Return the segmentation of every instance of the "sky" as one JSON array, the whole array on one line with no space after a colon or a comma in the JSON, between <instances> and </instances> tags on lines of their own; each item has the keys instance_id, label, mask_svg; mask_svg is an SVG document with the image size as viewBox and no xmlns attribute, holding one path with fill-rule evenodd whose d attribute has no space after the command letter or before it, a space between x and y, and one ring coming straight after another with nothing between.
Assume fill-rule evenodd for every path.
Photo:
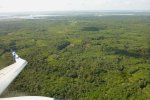
<instances>
[{"instance_id":1,"label":"sky","mask_svg":"<svg viewBox=\"0 0 150 100\"><path fill-rule=\"evenodd\" d=\"M97 11L104 10L150 10L150 0L0 0L0 12L15 12L32 11L72 11L89 10L99 10Z\"/></svg>"}]
</instances>

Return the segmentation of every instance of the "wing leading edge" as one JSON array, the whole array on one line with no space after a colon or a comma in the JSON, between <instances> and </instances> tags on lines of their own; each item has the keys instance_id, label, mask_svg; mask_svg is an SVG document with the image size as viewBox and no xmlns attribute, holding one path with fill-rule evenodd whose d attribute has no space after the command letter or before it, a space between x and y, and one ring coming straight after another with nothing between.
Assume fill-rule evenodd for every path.
<instances>
[{"instance_id":1,"label":"wing leading edge","mask_svg":"<svg viewBox=\"0 0 150 100\"><path fill-rule=\"evenodd\" d=\"M14 52L12 52L13 58L14 56L15 63L12 63L14 64L8 66L1 70L0 71L0 96L5 90L18 75L24 68L27 64L28 62L25 60L21 58ZM0 98L0 100L58 100L58 99L46 97L36 96L21 96L23 97L18 97L4 98Z\"/></svg>"},{"instance_id":2,"label":"wing leading edge","mask_svg":"<svg viewBox=\"0 0 150 100\"><path fill-rule=\"evenodd\" d=\"M12 52L13 57L14 55L15 63L13 64L8 66L1 70L0 71L0 96L4 91L11 83L18 75L24 68L27 64L27 61L21 58L14 52Z\"/></svg>"}]
</instances>

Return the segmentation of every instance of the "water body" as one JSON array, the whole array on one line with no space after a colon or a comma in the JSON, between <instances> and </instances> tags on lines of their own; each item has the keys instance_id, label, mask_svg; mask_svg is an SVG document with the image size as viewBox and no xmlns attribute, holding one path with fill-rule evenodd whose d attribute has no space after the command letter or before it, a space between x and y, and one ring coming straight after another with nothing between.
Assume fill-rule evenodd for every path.
<instances>
[{"instance_id":1,"label":"water body","mask_svg":"<svg viewBox=\"0 0 150 100\"><path fill-rule=\"evenodd\" d=\"M40 19L50 17L54 17L61 16L63 15L0 15L0 19Z\"/></svg>"},{"instance_id":2,"label":"water body","mask_svg":"<svg viewBox=\"0 0 150 100\"><path fill-rule=\"evenodd\" d=\"M132 16L136 15L145 16L150 16L150 12L52 12L54 13L49 12L43 13L44 12L39 13L41 12L36 13L34 12L35 13L29 12L31 13L6 13L4 14L0 13L0 20L11 19L42 19L50 17L55 17L70 16L100 16L98 17L105 16Z\"/></svg>"}]
</instances>

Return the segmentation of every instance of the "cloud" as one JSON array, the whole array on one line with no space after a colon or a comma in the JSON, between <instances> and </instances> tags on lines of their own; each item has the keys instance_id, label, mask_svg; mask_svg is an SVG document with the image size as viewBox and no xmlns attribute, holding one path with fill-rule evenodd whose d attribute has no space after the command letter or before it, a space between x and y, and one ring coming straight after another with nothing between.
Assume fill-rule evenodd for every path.
<instances>
[{"instance_id":1,"label":"cloud","mask_svg":"<svg viewBox=\"0 0 150 100\"><path fill-rule=\"evenodd\" d=\"M0 12L11 11L47 11L56 11L65 10L63 11L70 10L150 10L150 0L0 0Z\"/></svg>"}]
</instances>

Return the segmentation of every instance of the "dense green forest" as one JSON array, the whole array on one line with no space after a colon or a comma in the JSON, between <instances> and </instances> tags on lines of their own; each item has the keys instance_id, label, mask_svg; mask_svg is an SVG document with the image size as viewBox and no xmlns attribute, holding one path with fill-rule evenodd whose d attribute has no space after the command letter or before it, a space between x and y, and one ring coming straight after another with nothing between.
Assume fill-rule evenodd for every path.
<instances>
[{"instance_id":1,"label":"dense green forest","mask_svg":"<svg viewBox=\"0 0 150 100\"><path fill-rule=\"evenodd\" d=\"M104 16L100 17L82 16L72 16L68 17L52 17L44 19L26 19L0 20L0 70L13 62L12 57L10 52L10 48L13 48L22 58L27 60L28 64L26 67L17 78L9 87L3 96L26 95L31 95L46 96L56 98L63 98L69 100L146 100L150 99L150 16Z\"/></svg>"}]
</instances>

